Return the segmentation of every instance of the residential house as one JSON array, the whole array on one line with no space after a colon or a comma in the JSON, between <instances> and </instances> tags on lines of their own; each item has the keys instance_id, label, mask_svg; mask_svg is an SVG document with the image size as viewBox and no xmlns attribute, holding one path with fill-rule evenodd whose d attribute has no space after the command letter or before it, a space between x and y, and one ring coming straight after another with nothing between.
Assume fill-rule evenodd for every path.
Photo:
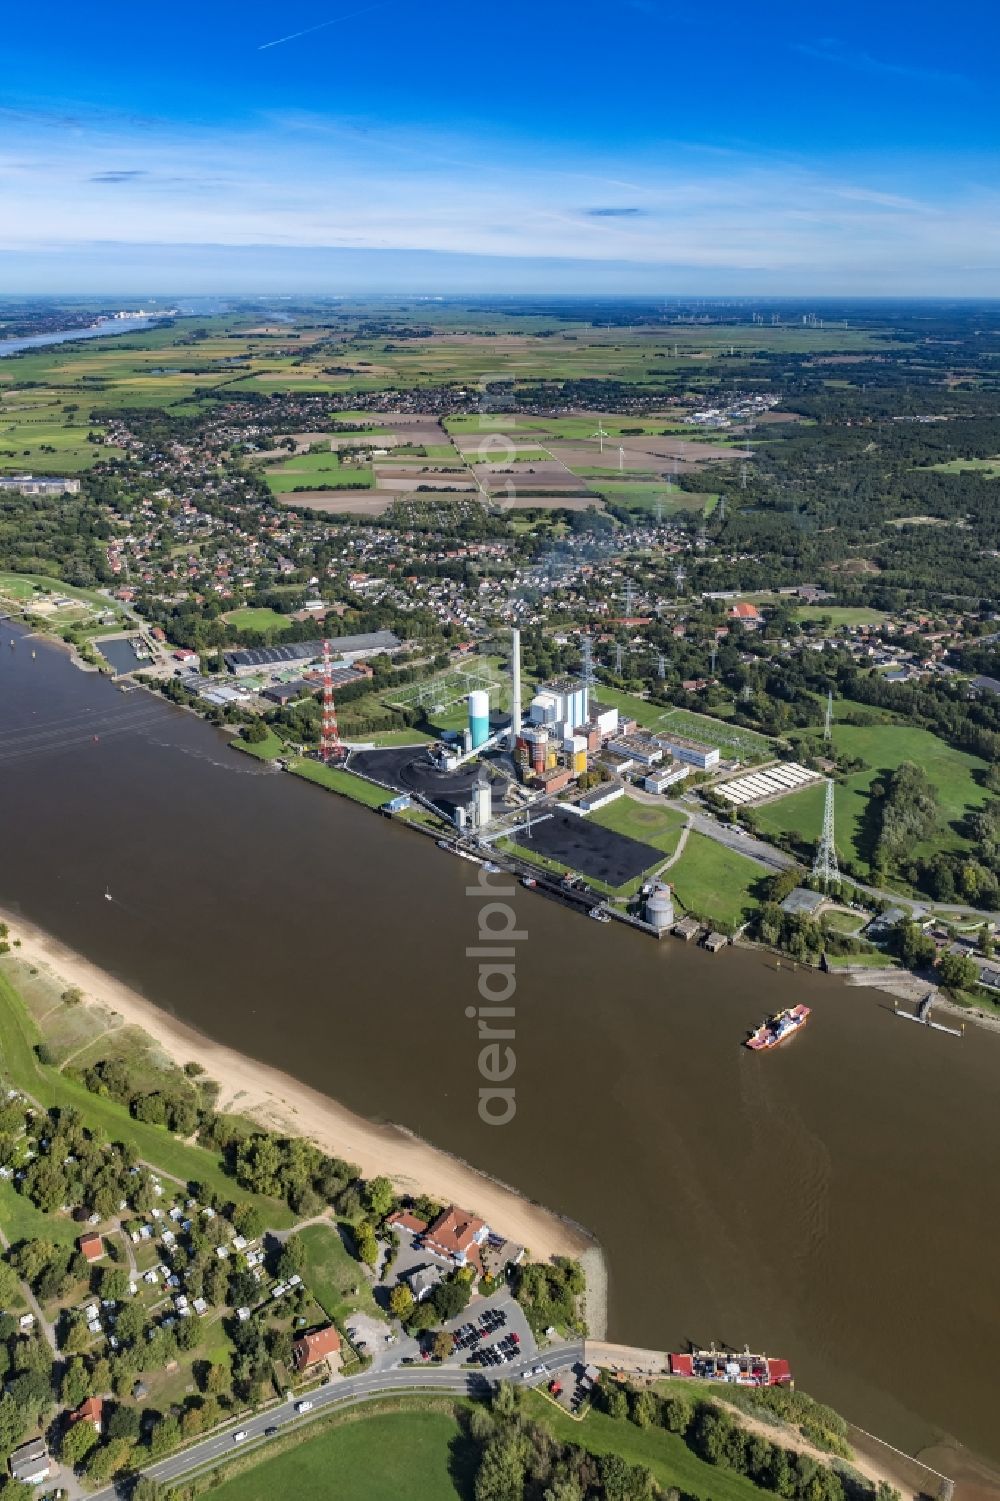
<instances>
[{"instance_id":1,"label":"residential house","mask_svg":"<svg viewBox=\"0 0 1000 1501\"><path fill-rule=\"evenodd\" d=\"M337 1330L331 1324L311 1332L295 1340L292 1349L292 1359L296 1370L301 1371L339 1354L341 1343Z\"/></svg>"}]
</instances>

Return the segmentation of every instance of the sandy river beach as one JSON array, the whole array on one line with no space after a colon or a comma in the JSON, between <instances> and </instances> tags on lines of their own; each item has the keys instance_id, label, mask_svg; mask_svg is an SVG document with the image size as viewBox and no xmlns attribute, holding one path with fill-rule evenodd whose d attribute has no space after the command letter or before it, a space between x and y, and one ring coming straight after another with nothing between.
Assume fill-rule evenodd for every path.
<instances>
[{"instance_id":1,"label":"sandy river beach","mask_svg":"<svg viewBox=\"0 0 1000 1501\"><path fill-rule=\"evenodd\" d=\"M476 1212L494 1228L529 1248L534 1259L544 1260L556 1255L585 1256L591 1267L601 1259L593 1240L579 1227L527 1199L458 1158L393 1125L370 1122L289 1075L216 1042L183 1023L16 914L0 911L20 960L52 975L62 988L77 987L85 1000L120 1016L123 1023L141 1027L178 1066L195 1059L221 1087L217 1109L247 1115L276 1132L306 1136L324 1150L357 1164L363 1176L387 1175L401 1192L428 1194ZM589 1309L592 1331L603 1325L603 1308Z\"/></svg>"}]
</instances>

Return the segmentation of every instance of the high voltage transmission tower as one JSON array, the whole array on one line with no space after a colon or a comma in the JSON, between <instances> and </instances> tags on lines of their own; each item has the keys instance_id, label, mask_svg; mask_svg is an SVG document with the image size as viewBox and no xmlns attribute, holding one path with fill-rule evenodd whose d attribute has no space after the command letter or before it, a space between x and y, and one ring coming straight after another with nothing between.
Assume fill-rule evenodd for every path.
<instances>
[{"instance_id":1,"label":"high voltage transmission tower","mask_svg":"<svg viewBox=\"0 0 1000 1501\"><path fill-rule=\"evenodd\" d=\"M834 783L829 777L826 782L823 828L812 868L813 877L822 882L825 891L831 883L839 882L840 877L835 844L834 819Z\"/></svg>"},{"instance_id":2,"label":"high voltage transmission tower","mask_svg":"<svg viewBox=\"0 0 1000 1501\"><path fill-rule=\"evenodd\" d=\"M343 746L340 736L334 701L331 652L331 645L329 639L324 639L322 662L323 670L322 713L320 747L320 757L325 763L343 755Z\"/></svg>"},{"instance_id":3,"label":"high voltage transmission tower","mask_svg":"<svg viewBox=\"0 0 1000 1501\"><path fill-rule=\"evenodd\" d=\"M832 690L829 690L825 714L824 729L824 740L827 742L831 741L832 735L833 701L832 694Z\"/></svg>"}]
</instances>

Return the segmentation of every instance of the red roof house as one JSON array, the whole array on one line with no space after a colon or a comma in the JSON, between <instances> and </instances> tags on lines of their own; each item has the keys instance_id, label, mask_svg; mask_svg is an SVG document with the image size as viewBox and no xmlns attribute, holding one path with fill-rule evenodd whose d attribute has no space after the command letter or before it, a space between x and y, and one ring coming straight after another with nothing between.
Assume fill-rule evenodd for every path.
<instances>
[{"instance_id":1,"label":"red roof house","mask_svg":"<svg viewBox=\"0 0 1000 1501\"><path fill-rule=\"evenodd\" d=\"M99 1435L102 1431L104 1402L102 1398L91 1396L84 1400L77 1409L70 1413L68 1421L72 1424L76 1424L80 1422L90 1422Z\"/></svg>"},{"instance_id":2,"label":"red roof house","mask_svg":"<svg viewBox=\"0 0 1000 1501\"><path fill-rule=\"evenodd\" d=\"M430 1251L447 1258L462 1266L471 1261L476 1266L480 1266L479 1247L489 1234L489 1227L480 1219L452 1204L429 1226L424 1237L424 1246Z\"/></svg>"},{"instance_id":3,"label":"red roof house","mask_svg":"<svg viewBox=\"0 0 1000 1501\"><path fill-rule=\"evenodd\" d=\"M758 624L762 618L756 606L747 602L739 602L732 606L729 612L730 617L738 620L745 624Z\"/></svg>"},{"instance_id":4,"label":"red roof house","mask_svg":"<svg viewBox=\"0 0 1000 1501\"><path fill-rule=\"evenodd\" d=\"M329 1325L301 1337L293 1343L292 1352L293 1363L296 1369L301 1371L339 1352L341 1344L339 1335L335 1327Z\"/></svg>"},{"instance_id":5,"label":"red roof house","mask_svg":"<svg viewBox=\"0 0 1000 1501\"><path fill-rule=\"evenodd\" d=\"M95 1233L89 1233L80 1237L78 1242L79 1250L88 1262L95 1262L101 1259L105 1253L102 1236Z\"/></svg>"}]
</instances>

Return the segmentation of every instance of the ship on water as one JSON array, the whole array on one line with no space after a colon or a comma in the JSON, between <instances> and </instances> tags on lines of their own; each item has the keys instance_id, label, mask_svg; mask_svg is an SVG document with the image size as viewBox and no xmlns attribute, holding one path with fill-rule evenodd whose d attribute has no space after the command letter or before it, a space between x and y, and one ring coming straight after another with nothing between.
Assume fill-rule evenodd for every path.
<instances>
[{"instance_id":1,"label":"ship on water","mask_svg":"<svg viewBox=\"0 0 1000 1501\"><path fill-rule=\"evenodd\" d=\"M668 1356L670 1375L756 1387L794 1385L788 1361L783 1359L754 1354L746 1346L743 1353L717 1350L714 1346L708 1350L693 1350L688 1353L670 1353Z\"/></svg>"},{"instance_id":2,"label":"ship on water","mask_svg":"<svg viewBox=\"0 0 1000 1501\"><path fill-rule=\"evenodd\" d=\"M804 1026L810 1014L810 1008L801 1003L792 1008L783 1010L764 1021L750 1033L745 1042L747 1048L755 1051L771 1049L786 1041Z\"/></svg>"}]
</instances>

